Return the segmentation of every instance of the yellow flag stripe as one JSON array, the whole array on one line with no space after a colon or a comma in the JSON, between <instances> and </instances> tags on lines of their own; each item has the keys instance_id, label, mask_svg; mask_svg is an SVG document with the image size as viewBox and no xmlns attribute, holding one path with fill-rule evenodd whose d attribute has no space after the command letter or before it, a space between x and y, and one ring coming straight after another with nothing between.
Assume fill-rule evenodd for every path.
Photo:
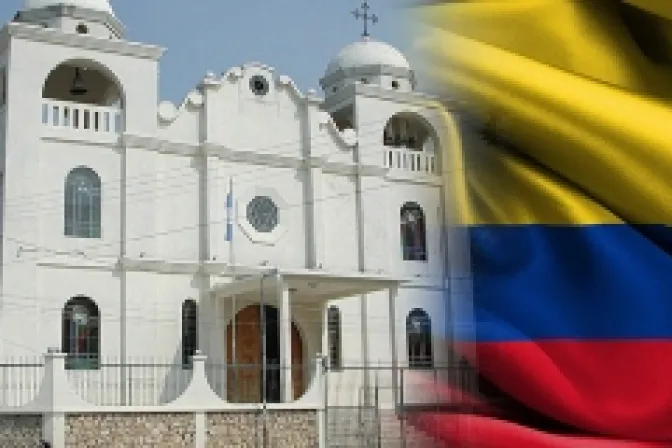
<instances>
[{"instance_id":1,"label":"yellow flag stripe","mask_svg":"<svg viewBox=\"0 0 672 448\"><path fill-rule=\"evenodd\" d=\"M435 59L431 74L438 80L466 94L467 100L502 117L498 127L503 135L526 149L526 155L546 166L553 166L557 173L606 206L628 222L666 224L672 223L672 207L668 207L672 185L669 174L672 170L672 154L669 128L672 121L672 111L656 101L605 85L491 46L435 28L421 47ZM593 216L581 218L591 220L605 219L612 214L596 213L593 209ZM535 221L542 223L548 220L543 216L536 215ZM551 213L550 220L559 218Z\"/></svg>"}]
</instances>

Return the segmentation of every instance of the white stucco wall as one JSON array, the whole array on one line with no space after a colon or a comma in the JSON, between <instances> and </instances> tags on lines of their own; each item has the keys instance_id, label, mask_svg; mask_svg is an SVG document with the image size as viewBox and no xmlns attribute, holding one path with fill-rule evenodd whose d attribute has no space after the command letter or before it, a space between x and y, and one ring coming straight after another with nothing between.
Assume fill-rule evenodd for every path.
<instances>
[{"instance_id":1,"label":"white stucco wall","mask_svg":"<svg viewBox=\"0 0 672 448\"><path fill-rule=\"evenodd\" d=\"M416 286L400 288L394 317L389 315L388 291L370 294L367 303L368 350L370 363L385 365L392 362L389 319L396 320L398 361L403 365L406 357L405 317L412 308L423 308L439 327L445 317L445 292L440 289L444 270L442 247L443 207L441 179L436 175L419 176L389 172L384 168L382 134L386 121L397 112L428 113L411 105L412 94L405 89L376 96L375 86L352 97L357 132L338 132L314 95L299 92L290 79L256 63L230 69L221 78L209 77L187 95L181 105L160 104L157 97L159 49L121 41L103 43L86 36L71 36L66 43L53 32L13 23L8 34L8 93L5 111L2 240L2 300L0 316L0 357L42 353L61 344L61 309L70 296L83 295L94 299L101 311L101 348L103 356L152 357L180 361L180 306L185 299L200 300L204 293L198 273L199 263L230 262L231 243L226 241L226 196L232 176L238 216L233 228L235 264L248 266L273 265L281 269L314 269L345 274L363 271L414 280ZM110 72L123 92L124 135L52 127L40 122L43 84L51 69L71 59L88 60ZM102 182L102 238L78 239L63 236L63 191L66 174L78 165L95 169ZM398 211L406 201L417 202L426 212L428 261L402 262ZM346 365L363 365L361 300L358 296L332 302L342 310L343 360ZM246 204L256 195L270 195L280 208L280 230L270 237L254 233L246 222ZM303 336L305 357L310 358L322 351L321 303L315 308L297 308L292 311ZM222 328L204 330L210 354L223 357L223 328L231 317L230 309L210 322L220 322ZM250 92L250 77L257 75L269 80L269 93L262 97ZM357 207L357 156L361 163L361 210ZM118 263L123 256L134 261L134 269L122 270Z\"/></svg>"}]
</instances>

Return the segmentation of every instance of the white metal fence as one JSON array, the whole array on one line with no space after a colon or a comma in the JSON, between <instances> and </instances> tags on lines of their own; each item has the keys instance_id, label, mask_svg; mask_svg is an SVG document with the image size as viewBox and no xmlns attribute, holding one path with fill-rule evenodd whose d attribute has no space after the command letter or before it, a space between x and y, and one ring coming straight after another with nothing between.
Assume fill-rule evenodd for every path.
<instances>
[{"instance_id":1,"label":"white metal fence","mask_svg":"<svg viewBox=\"0 0 672 448\"><path fill-rule=\"evenodd\" d=\"M35 399L43 382L44 372L44 366L43 359L32 357L21 357L12 359L0 364L0 407L20 407L26 405Z\"/></svg>"},{"instance_id":2,"label":"white metal fence","mask_svg":"<svg viewBox=\"0 0 672 448\"><path fill-rule=\"evenodd\" d=\"M192 379L192 370L183 368L181 364L165 361L145 359L135 359L124 362L113 359L109 359L100 363L96 370L67 370L66 374L70 385L77 394L88 403L98 406L155 406L167 404L178 398L186 389Z\"/></svg>"},{"instance_id":3,"label":"white metal fence","mask_svg":"<svg viewBox=\"0 0 672 448\"><path fill-rule=\"evenodd\" d=\"M97 406L155 406L167 404L179 397L186 389L192 379L192 371L172 362L142 359L133 359L123 363L115 359L106 359L90 369L69 369L65 371L70 386L77 395L89 404ZM0 407L10 408L26 406L37 398L44 381L44 360L40 358L16 358L0 363Z\"/></svg>"},{"instance_id":4,"label":"white metal fence","mask_svg":"<svg viewBox=\"0 0 672 448\"><path fill-rule=\"evenodd\" d=\"M170 360L163 361L155 359L129 359L125 362L112 358L91 360L81 363L70 363L67 356L59 353L50 353L42 357L6 359L4 363L0 363L0 412L33 412L35 406L42 407L54 400L63 400L73 406L98 407L156 407L184 401L185 395L190 403L210 400L211 405L225 407L227 403L254 404L261 402L262 389L267 393L269 403L281 403L279 389L280 372L278 366L266 366L266 387L261 389L262 367L254 365L235 366L206 363L206 358L200 355L194 356L194 362L186 365ZM292 366L287 369L286 375L295 375L300 372L302 379L294 384L295 397L286 401L318 402L323 399L316 381L322 377L320 359L309 364Z\"/></svg>"}]
</instances>

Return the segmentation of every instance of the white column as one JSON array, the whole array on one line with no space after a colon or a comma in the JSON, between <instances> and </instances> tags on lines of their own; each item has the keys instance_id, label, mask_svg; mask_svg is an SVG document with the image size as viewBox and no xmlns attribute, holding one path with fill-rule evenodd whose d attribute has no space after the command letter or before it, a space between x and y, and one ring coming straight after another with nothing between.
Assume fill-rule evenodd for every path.
<instances>
[{"instance_id":1,"label":"white column","mask_svg":"<svg viewBox=\"0 0 672 448\"><path fill-rule=\"evenodd\" d=\"M289 402L293 401L292 366L291 327L291 313L290 294L289 289L282 276L277 275L277 292L279 319L280 371L281 402Z\"/></svg>"},{"instance_id":2,"label":"white column","mask_svg":"<svg viewBox=\"0 0 672 448\"><path fill-rule=\"evenodd\" d=\"M226 234L226 195L228 192L228 187L223 180L224 176L219 169L219 162L218 157L206 156L207 165L207 193L205 197L207 201L207 219L203 225L208 227L203 230L208 236L208 247L207 260L220 262L224 260L226 256L225 236Z\"/></svg>"},{"instance_id":3,"label":"white column","mask_svg":"<svg viewBox=\"0 0 672 448\"><path fill-rule=\"evenodd\" d=\"M311 167L311 172L312 186L313 190L312 194L313 202L312 206L313 242L313 249L312 258L310 266L315 269L319 268L325 262L326 254L326 231L325 227L324 202L323 174L320 168Z\"/></svg>"}]
</instances>

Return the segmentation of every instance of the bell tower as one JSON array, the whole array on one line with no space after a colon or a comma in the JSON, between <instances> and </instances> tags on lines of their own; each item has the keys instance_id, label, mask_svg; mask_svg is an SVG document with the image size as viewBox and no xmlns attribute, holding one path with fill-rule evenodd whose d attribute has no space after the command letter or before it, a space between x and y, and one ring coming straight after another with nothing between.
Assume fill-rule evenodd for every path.
<instances>
[{"instance_id":1,"label":"bell tower","mask_svg":"<svg viewBox=\"0 0 672 448\"><path fill-rule=\"evenodd\" d=\"M0 293L32 297L46 297L47 274L35 261L59 255L68 266L78 266L83 256L121 258L126 252L125 236L132 221L153 223L152 217L137 217L141 213L149 214L148 208L125 198L132 197L125 180L139 177L154 166L153 154L131 140L136 136L152 136L157 132L158 64L164 49L151 45L127 41L123 37L123 28L107 0L24 0L22 8L11 22L4 25L0 34L0 172L2 197L0 239L3 266ZM90 214L93 223L89 233L73 230L66 219L72 208L66 197L67 181L79 172L88 174L78 177L95 198L102 198ZM30 343L32 351L43 351L60 338L44 314ZM20 332L21 319L16 315L3 315L0 323L5 331ZM135 239L129 244L152 245L152 241ZM20 348L2 346L0 356L13 349L15 354ZM152 252L143 246L132 249L136 252ZM120 357L127 346L120 341ZM21 282L20 278L30 278L32 282ZM118 330L125 335L125 327ZM147 233L147 228L137 231Z\"/></svg>"}]
</instances>

